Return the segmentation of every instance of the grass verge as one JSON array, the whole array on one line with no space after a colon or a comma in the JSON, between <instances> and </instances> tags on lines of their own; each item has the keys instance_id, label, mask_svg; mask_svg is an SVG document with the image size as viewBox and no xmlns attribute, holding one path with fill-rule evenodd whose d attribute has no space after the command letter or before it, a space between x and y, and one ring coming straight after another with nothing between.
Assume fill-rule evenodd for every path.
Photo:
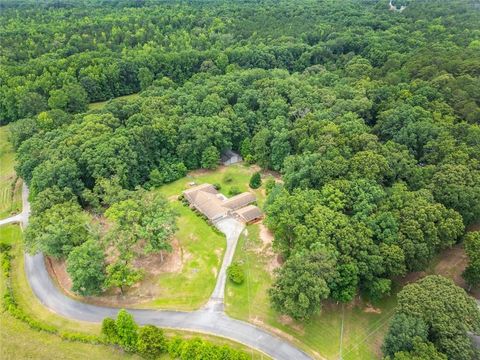
<instances>
[{"instance_id":1,"label":"grass verge","mask_svg":"<svg viewBox=\"0 0 480 360\"><path fill-rule=\"evenodd\" d=\"M21 180L17 178L14 168L15 161L13 149L8 139L8 126L0 127L0 219L2 219L17 213L21 211Z\"/></svg>"}]
</instances>

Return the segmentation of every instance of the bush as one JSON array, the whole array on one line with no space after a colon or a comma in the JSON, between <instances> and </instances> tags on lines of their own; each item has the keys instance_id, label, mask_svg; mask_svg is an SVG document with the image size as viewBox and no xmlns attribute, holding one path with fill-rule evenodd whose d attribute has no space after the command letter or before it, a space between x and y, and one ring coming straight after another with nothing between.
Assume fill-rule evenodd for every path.
<instances>
[{"instance_id":1,"label":"bush","mask_svg":"<svg viewBox=\"0 0 480 360\"><path fill-rule=\"evenodd\" d=\"M98 336L94 335L90 335L77 333L72 333L66 332L59 335L64 340L76 342L88 343L93 344L105 344L106 342L105 340Z\"/></svg>"},{"instance_id":2,"label":"bush","mask_svg":"<svg viewBox=\"0 0 480 360\"><path fill-rule=\"evenodd\" d=\"M163 332L163 330L152 325L148 325L141 328L140 329L138 334L137 349L140 354L144 357L154 359L159 357L159 356L167 351L167 342Z\"/></svg>"},{"instance_id":3,"label":"bush","mask_svg":"<svg viewBox=\"0 0 480 360\"><path fill-rule=\"evenodd\" d=\"M269 178L266 182L265 184L266 194L268 195L271 191L276 185L276 183L274 179L273 178Z\"/></svg>"},{"instance_id":4,"label":"bush","mask_svg":"<svg viewBox=\"0 0 480 360\"><path fill-rule=\"evenodd\" d=\"M248 155L244 157L244 161L248 164L251 165L255 163L255 158L250 154L248 154Z\"/></svg>"},{"instance_id":5,"label":"bush","mask_svg":"<svg viewBox=\"0 0 480 360\"><path fill-rule=\"evenodd\" d=\"M232 175L230 174L225 174L225 176L223 178L223 182L227 184L231 183L234 179Z\"/></svg>"},{"instance_id":6,"label":"bush","mask_svg":"<svg viewBox=\"0 0 480 360\"><path fill-rule=\"evenodd\" d=\"M253 189L257 189L261 186L262 182L261 177L259 172L256 172L251 176L249 186Z\"/></svg>"},{"instance_id":7,"label":"bush","mask_svg":"<svg viewBox=\"0 0 480 360\"><path fill-rule=\"evenodd\" d=\"M222 187L221 188L221 184L217 183L214 183L213 186L216 190L220 191Z\"/></svg>"},{"instance_id":8,"label":"bush","mask_svg":"<svg viewBox=\"0 0 480 360\"><path fill-rule=\"evenodd\" d=\"M133 352L137 350L136 346L138 337L138 327L134 320L132 315L128 313L125 309L121 309L118 314L115 323L116 328L116 332L118 339L118 344L126 351Z\"/></svg>"},{"instance_id":9,"label":"bush","mask_svg":"<svg viewBox=\"0 0 480 360\"><path fill-rule=\"evenodd\" d=\"M230 188L228 194L230 195L228 196L233 196L237 195L241 193L241 191L238 187L234 186Z\"/></svg>"},{"instance_id":10,"label":"bush","mask_svg":"<svg viewBox=\"0 0 480 360\"><path fill-rule=\"evenodd\" d=\"M228 277L233 283L237 284L241 284L243 283L245 279L242 267L238 263L234 263L228 267L227 272Z\"/></svg>"},{"instance_id":11,"label":"bush","mask_svg":"<svg viewBox=\"0 0 480 360\"><path fill-rule=\"evenodd\" d=\"M116 344L118 341L117 329L116 328L115 320L111 318L104 318L102 322L102 325L101 332L109 343Z\"/></svg>"}]
</instances>

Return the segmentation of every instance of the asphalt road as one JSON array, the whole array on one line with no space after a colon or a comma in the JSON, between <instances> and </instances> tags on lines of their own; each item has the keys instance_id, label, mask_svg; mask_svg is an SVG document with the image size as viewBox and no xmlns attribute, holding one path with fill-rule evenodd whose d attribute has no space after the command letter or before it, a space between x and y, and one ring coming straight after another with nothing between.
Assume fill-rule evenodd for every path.
<instances>
[{"instance_id":1,"label":"asphalt road","mask_svg":"<svg viewBox=\"0 0 480 360\"><path fill-rule=\"evenodd\" d=\"M202 332L231 339L263 352L274 359L285 360L302 360L311 359L308 355L288 342L266 331L248 323L230 318L223 311L224 288L226 279L225 272L232 259L238 239L243 227L232 219L216 225L227 235L227 248L221 270L217 280L217 285L208 304L200 310L189 312L166 311L142 309L128 309L133 315L136 321L141 324L151 324L166 328L171 328ZM92 322L100 322L106 317L115 317L119 309L86 304L68 297L55 286L46 269L43 254L39 253L33 256L25 254L25 269L29 283L34 293L44 306L61 315L76 320ZM28 202L28 190L25 184L22 195L24 208L21 214L1 221L0 225L13 222L19 222L24 228L28 223L28 219L30 212L30 206Z\"/></svg>"}]
</instances>

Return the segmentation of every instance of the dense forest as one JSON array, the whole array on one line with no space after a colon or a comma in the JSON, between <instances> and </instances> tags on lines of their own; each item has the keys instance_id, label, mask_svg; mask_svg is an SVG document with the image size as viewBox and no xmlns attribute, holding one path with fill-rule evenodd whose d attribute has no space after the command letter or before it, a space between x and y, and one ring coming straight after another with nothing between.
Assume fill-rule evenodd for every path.
<instances>
[{"instance_id":1,"label":"dense forest","mask_svg":"<svg viewBox=\"0 0 480 360\"><path fill-rule=\"evenodd\" d=\"M358 294L374 301L390 293L393 281L412 271L424 270L437 253L463 240L466 228L480 219L480 9L474 1L409 1L402 12L389 10L389 1L298 1L220 1L182 2L129 1L66 3L3 3L0 14L0 123L11 123L11 138L17 153L19 175L29 184L33 203L32 227L27 231L27 244L57 258L77 258L89 253L102 258L104 254L85 225L87 214L102 214L116 223L112 236L123 241L119 246L126 262L107 270L109 275L126 270L134 283L137 274L127 266L133 245L147 237L145 252L168 250L168 238L174 230L174 215L163 199L153 197L143 190L184 177L187 171L218 162L221 153L230 149L240 152L246 161L282 174L283 183L270 189L266 205L266 222L275 235L274 245L285 261L270 292L273 308L302 321L318 311L325 299L348 303ZM426 335L398 352L439 350L438 359L470 359L474 351L467 333L480 331L478 321L455 324L456 349L448 348L448 339ZM479 235L468 235L467 252L472 259L466 278L472 286L480 283ZM135 98L110 100L102 109L88 110L89 103L138 92ZM144 231L152 225L167 230L158 237ZM166 215L156 222L151 218L159 209ZM105 281L103 277L95 280L91 294ZM132 235L131 224L140 224Z\"/></svg>"}]
</instances>

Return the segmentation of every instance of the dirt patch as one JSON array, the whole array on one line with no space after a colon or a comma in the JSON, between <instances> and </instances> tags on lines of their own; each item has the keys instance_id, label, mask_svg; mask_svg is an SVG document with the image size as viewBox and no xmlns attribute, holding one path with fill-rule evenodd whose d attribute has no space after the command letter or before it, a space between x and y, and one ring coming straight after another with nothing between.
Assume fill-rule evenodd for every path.
<instances>
[{"instance_id":1,"label":"dirt patch","mask_svg":"<svg viewBox=\"0 0 480 360\"><path fill-rule=\"evenodd\" d=\"M381 309L373 307L373 306L369 304L362 310L366 313L371 313L380 314L382 313Z\"/></svg>"},{"instance_id":2,"label":"dirt patch","mask_svg":"<svg viewBox=\"0 0 480 360\"><path fill-rule=\"evenodd\" d=\"M183 250L180 245L177 239L175 238L172 243L173 250L172 253L155 254L145 255L138 258L133 262L134 266L139 269L143 269L150 274L154 275L158 275L162 273L177 273L181 272L183 265ZM162 255L163 257L163 263L162 260Z\"/></svg>"},{"instance_id":3,"label":"dirt patch","mask_svg":"<svg viewBox=\"0 0 480 360\"><path fill-rule=\"evenodd\" d=\"M273 241L273 235L269 229L263 224L259 224L260 232L259 230L259 235L262 245L252 250L256 253L263 255L267 259L266 268L269 273L273 274L274 270L280 267L283 261L281 255L277 254L273 251L272 245Z\"/></svg>"},{"instance_id":4,"label":"dirt patch","mask_svg":"<svg viewBox=\"0 0 480 360\"><path fill-rule=\"evenodd\" d=\"M462 276L462 274L468 264L468 258L463 248L463 244L458 244L450 248L445 250L440 253L434 262L433 266L425 271L413 272L408 274L403 278L397 280L402 286L416 281L428 275L434 274L443 276L453 280L456 285L466 289L468 288ZM478 299L480 298L480 288L469 291L471 295Z\"/></svg>"},{"instance_id":5,"label":"dirt patch","mask_svg":"<svg viewBox=\"0 0 480 360\"><path fill-rule=\"evenodd\" d=\"M462 276L462 274L466 267L468 263L468 258L464 250L462 245L457 245L453 247L442 252L440 259L436 265L433 270L434 273L452 279L457 285L461 287L466 288L465 282Z\"/></svg>"},{"instance_id":6,"label":"dirt patch","mask_svg":"<svg viewBox=\"0 0 480 360\"><path fill-rule=\"evenodd\" d=\"M72 295L74 294L71 291L72 285L72 281L66 270L66 260L57 260L49 257L45 257L45 261L47 266L47 269L51 277L56 280L57 284L69 294Z\"/></svg>"},{"instance_id":7,"label":"dirt patch","mask_svg":"<svg viewBox=\"0 0 480 360\"><path fill-rule=\"evenodd\" d=\"M181 247L178 240L174 239L172 243L173 250L172 253L164 253L163 262L161 260L161 254L155 254L145 255L134 260L133 265L138 268L144 270L144 275L143 280L126 290L125 296L121 294L119 289L111 289L105 292L100 296L80 297L71 291L72 285L72 281L66 270L66 262L49 258L45 258L48 272L63 292L82 301L98 305L118 307L132 306L151 301L160 296L160 289L158 285L158 278L161 274L168 273L180 273L184 265L192 256ZM117 257L114 255L107 257L107 262L112 261Z\"/></svg>"}]
</instances>

